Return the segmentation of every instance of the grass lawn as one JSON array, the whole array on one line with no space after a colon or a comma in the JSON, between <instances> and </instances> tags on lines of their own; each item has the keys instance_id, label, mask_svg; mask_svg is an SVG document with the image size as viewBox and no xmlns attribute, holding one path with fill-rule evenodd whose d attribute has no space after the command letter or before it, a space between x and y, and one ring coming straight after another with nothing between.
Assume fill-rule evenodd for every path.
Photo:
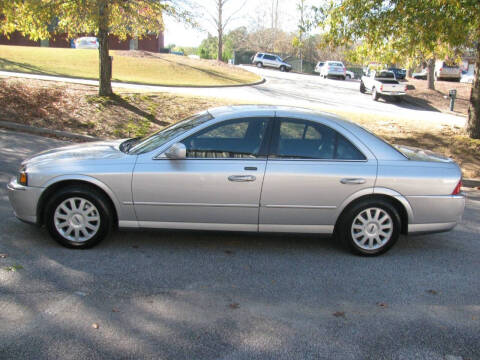
<instances>
[{"instance_id":1,"label":"grass lawn","mask_svg":"<svg viewBox=\"0 0 480 360\"><path fill-rule=\"evenodd\" d=\"M118 81L132 82L161 85L177 85L194 86L217 85L230 85L251 83L260 80L259 76L237 67L211 60L198 60L176 55L151 53L142 51L110 51L113 58L113 80ZM84 50L57 48L13 46L0 45L0 70L85 78L98 79L99 64L98 63L98 50Z\"/></svg>"},{"instance_id":2,"label":"grass lawn","mask_svg":"<svg viewBox=\"0 0 480 360\"><path fill-rule=\"evenodd\" d=\"M117 89L118 95L112 98L98 97L96 87L64 83L22 79L0 78L0 120L11 121L35 126L68 131L105 138L119 138L140 136L150 133L167 125L178 121L194 113L216 106L239 104L242 102L211 98L160 93L127 93ZM455 159L461 165L465 178L480 178L480 140L473 140L466 136L461 128L444 124L440 121L411 119L364 114L349 113L338 111L337 114L361 125L392 143L419 147L442 153Z\"/></svg>"}]
</instances>

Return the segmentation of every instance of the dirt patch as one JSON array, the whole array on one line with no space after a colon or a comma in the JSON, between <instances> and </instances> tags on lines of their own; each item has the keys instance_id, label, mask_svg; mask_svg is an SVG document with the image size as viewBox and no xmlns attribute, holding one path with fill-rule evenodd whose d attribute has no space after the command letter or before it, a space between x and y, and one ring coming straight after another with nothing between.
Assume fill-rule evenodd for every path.
<instances>
[{"instance_id":1,"label":"dirt patch","mask_svg":"<svg viewBox=\"0 0 480 360\"><path fill-rule=\"evenodd\" d=\"M454 112L463 115L467 115L468 108L471 89L471 84L448 81L439 81L435 82L435 90L428 89L428 83L426 80L408 79L408 84L413 85L414 89L408 89L408 95L413 101L417 101L421 105L429 106L443 112L449 112L450 100L448 93L450 89L457 89L457 97L455 103Z\"/></svg>"},{"instance_id":2,"label":"dirt patch","mask_svg":"<svg viewBox=\"0 0 480 360\"><path fill-rule=\"evenodd\" d=\"M36 80L14 79L0 79L0 119L28 125L72 132L80 134L106 138L118 138L142 136L210 107L226 105L231 103L218 99L183 96L164 93L146 94L138 93L121 93L111 98L97 97L97 88L88 86Z\"/></svg>"}]
</instances>

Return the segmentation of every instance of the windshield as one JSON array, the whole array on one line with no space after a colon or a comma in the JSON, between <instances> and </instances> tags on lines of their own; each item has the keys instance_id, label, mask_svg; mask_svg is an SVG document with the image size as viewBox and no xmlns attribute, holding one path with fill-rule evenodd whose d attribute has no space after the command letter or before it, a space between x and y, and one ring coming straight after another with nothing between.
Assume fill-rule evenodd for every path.
<instances>
[{"instance_id":1,"label":"windshield","mask_svg":"<svg viewBox=\"0 0 480 360\"><path fill-rule=\"evenodd\" d=\"M140 154L152 151L164 144L171 139L182 134L195 127L214 118L207 112L203 112L194 115L179 122L171 125L147 137L139 139L137 143L128 150L129 153L134 154Z\"/></svg>"}]
</instances>

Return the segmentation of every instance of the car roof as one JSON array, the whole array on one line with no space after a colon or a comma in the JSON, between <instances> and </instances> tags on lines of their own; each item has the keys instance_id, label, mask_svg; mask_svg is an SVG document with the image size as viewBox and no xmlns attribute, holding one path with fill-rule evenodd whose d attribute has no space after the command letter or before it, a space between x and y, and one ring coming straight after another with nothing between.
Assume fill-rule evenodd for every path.
<instances>
[{"instance_id":1,"label":"car roof","mask_svg":"<svg viewBox=\"0 0 480 360\"><path fill-rule=\"evenodd\" d=\"M359 139L366 146L372 151L379 160L406 160L404 156L389 144L361 126L346 119L341 118L334 114L326 112L321 112L306 108L278 105L253 105L236 105L211 108L207 110L214 118L229 118L230 116L241 115L242 117L255 116L275 116L278 112L282 116L303 117L307 120L321 120L328 124L335 124L345 129Z\"/></svg>"}]
</instances>

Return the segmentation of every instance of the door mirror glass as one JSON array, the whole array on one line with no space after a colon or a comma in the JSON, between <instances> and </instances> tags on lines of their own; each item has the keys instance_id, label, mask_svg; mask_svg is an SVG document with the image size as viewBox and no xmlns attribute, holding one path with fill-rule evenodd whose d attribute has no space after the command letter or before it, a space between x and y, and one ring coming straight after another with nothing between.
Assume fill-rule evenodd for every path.
<instances>
[{"instance_id":1,"label":"door mirror glass","mask_svg":"<svg viewBox=\"0 0 480 360\"><path fill-rule=\"evenodd\" d=\"M186 148L184 144L182 143L176 143L173 145L164 152L165 156L170 159L182 159L186 158Z\"/></svg>"}]
</instances>

